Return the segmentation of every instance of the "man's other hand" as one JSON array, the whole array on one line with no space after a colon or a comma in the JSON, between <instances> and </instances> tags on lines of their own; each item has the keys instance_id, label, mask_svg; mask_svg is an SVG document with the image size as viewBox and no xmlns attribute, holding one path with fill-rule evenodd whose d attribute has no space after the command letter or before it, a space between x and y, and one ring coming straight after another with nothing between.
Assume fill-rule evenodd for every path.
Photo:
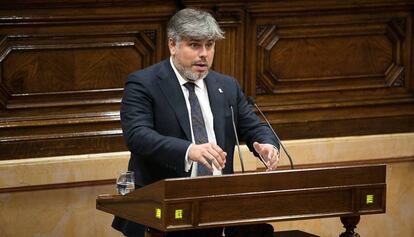
<instances>
[{"instance_id":1,"label":"man's other hand","mask_svg":"<svg viewBox=\"0 0 414 237\"><path fill-rule=\"evenodd\" d=\"M277 167L279 160L279 150L271 144L261 144L257 142L253 142L253 146L255 150L261 157L265 163L267 167L267 171L275 170Z\"/></svg>"}]
</instances>

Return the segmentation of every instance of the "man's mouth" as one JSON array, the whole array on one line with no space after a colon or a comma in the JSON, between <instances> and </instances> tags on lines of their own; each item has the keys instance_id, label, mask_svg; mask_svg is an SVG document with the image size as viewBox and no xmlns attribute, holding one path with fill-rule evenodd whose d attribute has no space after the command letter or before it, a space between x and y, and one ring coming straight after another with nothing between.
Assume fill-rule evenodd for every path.
<instances>
[{"instance_id":1,"label":"man's mouth","mask_svg":"<svg viewBox=\"0 0 414 237\"><path fill-rule=\"evenodd\" d=\"M193 64L194 66L203 67L207 67L207 63L197 63Z\"/></svg>"},{"instance_id":2,"label":"man's mouth","mask_svg":"<svg viewBox=\"0 0 414 237\"><path fill-rule=\"evenodd\" d=\"M194 63L193 65L195 68L195 70L200 71L204 71L208 68L208 64L207 63L197 62L199 63Z\"/></svg>"}]
</instances>

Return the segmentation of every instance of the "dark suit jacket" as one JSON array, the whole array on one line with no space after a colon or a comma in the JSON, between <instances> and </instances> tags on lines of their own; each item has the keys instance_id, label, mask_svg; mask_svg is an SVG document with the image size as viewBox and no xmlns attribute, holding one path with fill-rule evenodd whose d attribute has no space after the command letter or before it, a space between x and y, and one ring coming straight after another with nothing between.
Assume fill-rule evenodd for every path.
<instances>
[{"instance_id":1,"label":"dark suit jacket","mask_svg":"<svg viewBox=\"0 0 414 237\"><path fill-rule=\"evenodd\" d=\"M131 152L131 157L129 163L129 169L135 172L136 187L141 187L164 178L183 177L189 176L191 172L185 172L185 155L188 147L191 143L191 132L188 112L183 93L175 74L170 64L171 60L167 59L159 63L129 75L126 82L121 107L121 120L124 137L128 148ZM235 139L232 122L232 116L230 106L233 107L236 125L240 140L245 141L251 151L254 141L278 145L269 128L261 122L246 101L237 81L233 78L210 70L208 74L204 79L207 87L211 109L214 119L214 127L217 143L227 154L227 159L223 174L233 173L233 155L235 144ZM128 235L144 230L138 225L115 217L113 227Z\"/></svg>"}]
</instances>

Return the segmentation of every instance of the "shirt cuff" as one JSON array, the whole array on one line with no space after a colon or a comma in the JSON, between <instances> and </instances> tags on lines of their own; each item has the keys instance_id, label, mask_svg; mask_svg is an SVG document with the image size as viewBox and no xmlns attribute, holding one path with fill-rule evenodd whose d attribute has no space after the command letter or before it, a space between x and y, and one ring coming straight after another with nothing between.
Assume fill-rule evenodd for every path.
<instances>
[{"instance_id":1,"label":"shirt cuff","mask_svg":"<svg viewBox=\"0 0 414 237\"><path fill-rule=\"evenodd\" d=\"M194 161L189 160L188 157L189 150L193 144L190 144L187 149L185 156L185 172L189 172L192 166L193 162Z\"/></svg>"}]
</instances>

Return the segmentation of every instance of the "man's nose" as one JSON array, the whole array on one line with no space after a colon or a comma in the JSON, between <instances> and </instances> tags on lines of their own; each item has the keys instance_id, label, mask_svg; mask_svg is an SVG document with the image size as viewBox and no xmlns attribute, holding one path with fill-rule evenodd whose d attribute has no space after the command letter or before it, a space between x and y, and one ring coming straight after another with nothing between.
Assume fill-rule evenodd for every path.
<instances>
[{"instance_id":1,"label":"man's nose","mask_svg":"<svg viewBox=\"0 0 414 237\"><path fill-rule=\"evenodd\" d=\"M203 44L201 48L200 46L199 56L202 57L206 57L207 55L207 47L204 45Z\"/></svg>"}]
</instances>

